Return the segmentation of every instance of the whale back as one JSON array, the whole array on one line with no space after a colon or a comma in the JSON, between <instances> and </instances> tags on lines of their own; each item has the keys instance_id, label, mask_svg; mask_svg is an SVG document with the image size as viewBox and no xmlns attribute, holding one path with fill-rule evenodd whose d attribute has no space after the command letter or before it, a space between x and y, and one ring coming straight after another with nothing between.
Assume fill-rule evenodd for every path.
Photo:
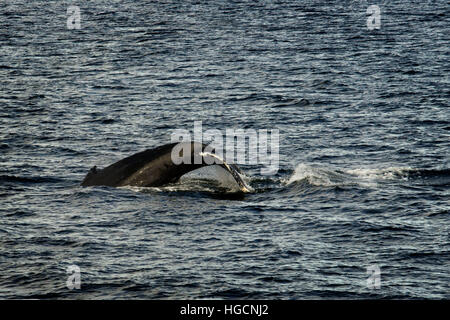
<instances>
[{"instance_id":1,"label":"whale back","mask_svg":"<svg viewBox=\"0 0 450 320\"><path fill-rule=\"evenodd\" d=\"M179 174L183 174L186 166L182 164L174 168L175 166L171 159L171 154L172 148L178 143L173 143L146 150L125 158L103 169L92 168L86 176L81 184L83 186L93 186L97 185L117 187L126 185L135 186L155 186L170 182L176 179ZM194 170L194 165L189 165Z\"/></svg>"},{"instance_id":2,"label":"whale back","mask_svg":"<svg viewBox=\"0 0 450 320\"><path fill-rule=\"evenodd\" d=\"M206 145L195 142L184 142L186 148L190 147L191 163L187 163L175 164L172 160L172 149L179 143L174 143L161 146L140 152L114 163L103 169L92 168L81 183L82 186L107 186L118 187L123 186L154 187L177 181L180 177L189 172L210 164L205 163L203 157L200 164L194 164L194 155L202 155ZM241 171L234 165L230 166L221 158L222 162L218 164L231 173L234 178L243 192L247 192L250 190L237 173Z\"/></svg>"}]
</instances>

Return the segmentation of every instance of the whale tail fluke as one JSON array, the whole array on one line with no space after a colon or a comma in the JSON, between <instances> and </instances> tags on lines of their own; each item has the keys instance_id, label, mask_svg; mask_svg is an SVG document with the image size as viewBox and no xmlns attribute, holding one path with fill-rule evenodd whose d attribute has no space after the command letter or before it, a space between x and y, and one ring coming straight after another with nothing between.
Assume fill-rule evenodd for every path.
<instances>
[{"instance_id":1,"label":"whale tail fluke","mask_svg":"<svg viewBox=\"0 0 450 320\"><path fill-rule=\"evenodd\" d=\"M82 182L81 186L107 186L118 187L125 186L148 187L155 187L160 186L177 181L180 177L189 172L208 165L219 165L231 174L239 187L240 191L245 193L254 191L242 178L242 172L239 167L233 164L229 164L223 159L211 152L204 152L207 145L201 144L197 142L181 142L161 146L143 151L123 159L103 169L99 169L95 166L91 168ZM173 154L174 150L190 151L190 156L186 157L188 161L176 164L173 160ZM200 155L200 163L197 162ZM214 161L210 161L212 157Z\"/></svg>"}]
</instances>

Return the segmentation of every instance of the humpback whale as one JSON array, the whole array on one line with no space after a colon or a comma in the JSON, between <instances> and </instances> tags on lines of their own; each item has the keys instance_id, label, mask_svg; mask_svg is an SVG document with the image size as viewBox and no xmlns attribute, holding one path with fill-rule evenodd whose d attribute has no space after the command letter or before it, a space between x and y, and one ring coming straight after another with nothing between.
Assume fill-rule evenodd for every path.
<instances>
[{"instance_id":1,"label":"humpback whale","mask_svg":"<svg viewBox=\"0 0 450 320\"><path fill-rule=\"evenodd\" d=\"M196 142L182 142L163 145L152 149L146 150L125 158L102 169L97 169L96 166L90 169L80 186L106 186L117 187L126 186L149 187L156 187L177 181L180 177L189 172L208 165L219 165L231 174L239 187L241 192L249 192L253 189L245 183L240 174L242 173L238 167L233 164L229 164L223 159L205 150L206 145ZM174 163L172 156L172 152L175 147L182 150L190 150L190 160L179 164ZM196 157L201 157L200 163L194 161ZM205 160L209 157L209 161ZM211 159L215 160L213 163Z\"/></svg>"}]
</instances>

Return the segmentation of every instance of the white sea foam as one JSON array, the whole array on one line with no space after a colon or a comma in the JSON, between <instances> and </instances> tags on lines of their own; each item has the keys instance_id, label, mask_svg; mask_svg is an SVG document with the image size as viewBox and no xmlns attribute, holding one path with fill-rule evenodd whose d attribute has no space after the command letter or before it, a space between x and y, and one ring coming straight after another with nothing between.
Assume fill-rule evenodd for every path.
<instances>
[{"instance_id":1,"label":"white sea foam","mask_svg":"<svg viewBox=\"0 0 450 320\"><path fill-rule=\"evenodd\" d=\"M305 180L309 183L313 185L322 186L332 186L336 185L336 182L333 182L331 178L333 172L322 168L302 163L297 165L294 172L291 176L285 183L289 185L290 184L298 181Z\"/></svg>"},{"instance_id":2,"label":"white sea foam","mask_svg":"<svg viewBox=\"0 0 450 320\"><path fill-rule=\"evenodd\" d=\"M375 186L383 180L406 179L408 170L409 171L413 169L409 167L398 167L376 168L337 169L335 168L332 169L310 164L301 163L296 166L293 174L283 182L288 185L300 181L307 181L310 185L331 187L333 186L352 185L357 184L367 186Z\"/></svg>"},{"instance_id":3,"label":"white sea foam","mask_svg":"<svg viewBox=\"0 0 450 320\"><path fill-rule=\"evenodd\" d=\"M406 178L409 171L414 170L410 167L389 167L385 168L361 168L346 170L346 172L357 177L365 179L384 179L389 180L401 178L401 177Z\"/></svg>"}]
</instances>

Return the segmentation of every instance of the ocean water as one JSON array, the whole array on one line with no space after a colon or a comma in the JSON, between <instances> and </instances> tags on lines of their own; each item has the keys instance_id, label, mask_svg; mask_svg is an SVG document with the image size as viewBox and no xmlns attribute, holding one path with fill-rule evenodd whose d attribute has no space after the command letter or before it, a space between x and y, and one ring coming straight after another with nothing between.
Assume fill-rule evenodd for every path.
<instances>
[{"instance_id":1,"label":"ocean water","mask_svg":"<svg viewBox=\"0 0 450 320\"><path fill-rule=\"evenodd\" d=\"M450 258L449 213L450 186L449 29L450 10L447 1L255 1L46 1L2 0L0 10L0 298L85 299L382 299L450 299ZM279 129L279 171L273 176L260 175L261 165L240 165L255 192L242 195L222 190L213 169L185 178L175 185L149 189L96 187L82 188L79 184L92 166L103 167L132 154L170 142L173 129L193 130L194 121L202 121L203 129ZM369 28L367 9L372 5L380 7L380 28ZM66 10L75 4L80 10L79 30L66 22L74 13ZM70 286L70 265L78 266L80 288Z\"/></svg>"}]
</instances>

